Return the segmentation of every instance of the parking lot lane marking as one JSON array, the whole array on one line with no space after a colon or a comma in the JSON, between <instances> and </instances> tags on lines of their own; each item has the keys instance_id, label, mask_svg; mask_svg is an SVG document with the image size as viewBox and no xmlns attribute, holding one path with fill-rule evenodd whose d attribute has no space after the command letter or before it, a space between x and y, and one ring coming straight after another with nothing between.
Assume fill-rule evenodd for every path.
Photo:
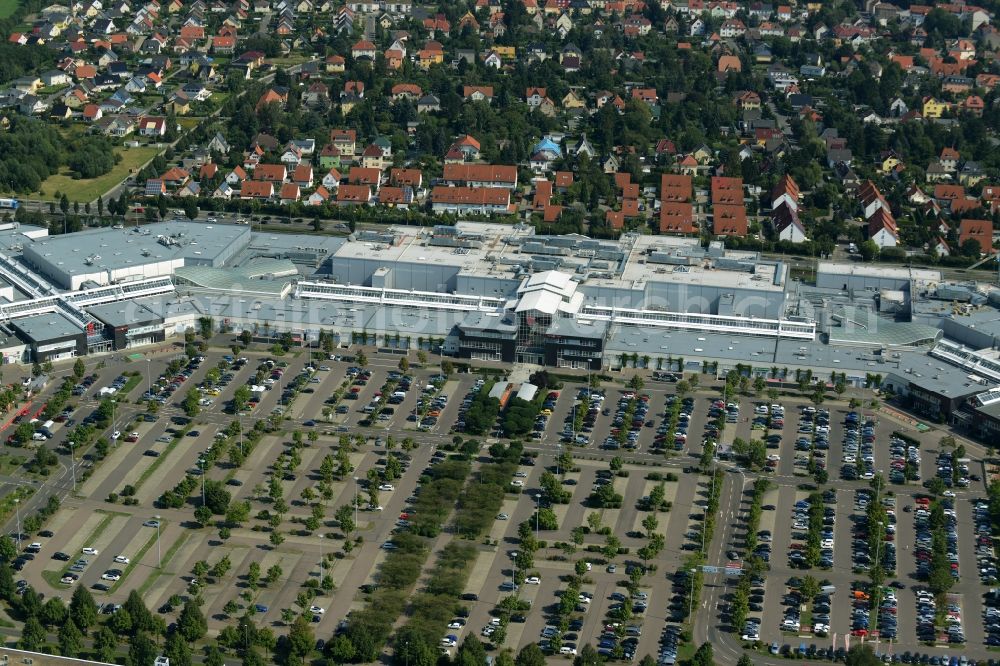
<instances>
[{"instance_id":1,"label":"parking lot lane marking","mask_svg":"<svg viewBox=\"0 0 1000 666\"><path fill-rule=\"evenodd\" d=\"M76 529L68 541L63 544L61 548L53 548L52 552L47 554L49 558L46 562L45 571L61 571L67 564L50 558L53 552L60 550L71 556L71 562L79 558L82 547L86 545L86 541L101 522L110 517L106 513L88 512L82 523ZM76 519L80 518L76 512L83 510L77 509L60 509L60 513L66 512L67 516L71 515Z\"/></svg>"}]
</instances>

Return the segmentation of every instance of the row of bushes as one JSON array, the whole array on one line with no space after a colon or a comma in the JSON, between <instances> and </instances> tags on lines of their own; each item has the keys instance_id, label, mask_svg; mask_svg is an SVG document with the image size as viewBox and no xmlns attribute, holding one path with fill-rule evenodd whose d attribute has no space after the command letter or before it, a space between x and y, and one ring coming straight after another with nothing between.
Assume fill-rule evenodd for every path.
<instances>
[{"instance_id":1,"label":"row of bushes","mask_svg":"<svg viewBox=\"0 0 1000 666\"><path fill-rule=\"evenodd\" d=\"M345 631L334 638L330 645L330 657L337 663L367 663L376 661L390 637L394 623L406 610L410 590L417 580L429 553L429 538L437 535L455 502L462 485L470 470L470 464L465 461L448 460L435 466L430 479L421 484L422 489L411 520L411 530L392 537L396 548L386 557L377 574L378 589L373 593L368 608L352 613ZM434 589L447 590L443 583Z\"/></svg>"}]
</instances>

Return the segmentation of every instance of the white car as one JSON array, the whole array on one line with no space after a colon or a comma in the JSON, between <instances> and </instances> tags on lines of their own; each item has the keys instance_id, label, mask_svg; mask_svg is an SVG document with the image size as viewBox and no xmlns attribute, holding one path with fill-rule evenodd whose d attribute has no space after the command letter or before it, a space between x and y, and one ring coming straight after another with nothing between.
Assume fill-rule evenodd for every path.
<instances>
[{"instance_id":1,"label":"white car","mask_svg":"<svg viewBox=\"0 0 1000 666\"><path fill-rule=\"evenodd\" d=\"M369 504L368 506L368 510L371 511L383 511L383 507L380 505Z\"/></svg>"},{"instance_id":2,"label":"white car","mask_svg":"<svg viewBox=\"0 0 1000 666\"><path fill-rule=\"evenodd\" d=\"M946 490L941 494L945 497L951 498L955 498L956 494L952 491L950 490Z\"/></svg>"},{"instance_id":3,"label":"white car","mask_svg":"<svg viewBox=\"0 0 1000 666\"><path fill-rule=\"evenodd\" d=\"M519 472L515 472L514 476L518 478L526 478L527 474L526 473L522 471L517 471Z\"/></svg>"},{"instance_id":4,"label":"white car","mask_svg":"<svg viewBox=\"0 0 1000 666\"><path fill-rule=\"evenodd\" d=\"M834 546L834 540L832 539L825 539L821 541L821 548L833 548Z\"/></svg>"},{"instance_id":5,"label":"white car","mask_svg":"<svg viewBox=\"0 0 1000 666\"><path fill-rule=\"evenodd\" d=\"M379 486L379 490L382 491L392 491L394 490L394 486L390 484L385 483L380 485Z\"/></svg>"},{"instance_id":6,"label":"white car","mask_svg":"<svg viewBox=\"0 0 1000 666\"><path fill-rule=\"evenodd\" d=\"M111 581L116 581L120 580L121 576L117 574L105 573L100 577L104 580Z\"/></svg>"},{"instance_id":7,"label":"white car","mask_svg":"<svg viewBox=\"0 0 1000 666\"><path fill-rule=\"evenodd\" d=\"M125 564L130 564L130 558L123 555L117 555L114 559L114 563Z\"/></svg>"},{"instance_id":8,"label":"white car","mask_svg":"<svg viewBox=\"0 0 1000 666\"><path fill-rule=\"evenodd\" d=\"M462 628L465 624L465 620L461 618L456 618L448 624L448 628L453 629L458 629Z\"/></svg>"},{"instance_id":9,"label":"white car","mask_svg":"<svg viewBox=\"0 0 1000 666\"><path fill-rule=\"evenodd\" d=\"M560 655L569 655L576 656L577 652L576 648L569 645L565 645L560 648Z\"/></svg>"},{"instance_id":10,"label":"white car","mask_svg":"<svg viewBox=\"0 0 1000 666\"><path fill-rule=\"evenodd\" d=\"M309 611L314 614L319 615L321 615L325 613L325 608L314 605L310 607Z\"/></svg>"},{"instance_id":11,"label":"white car","mask_svg":"<svg viewBox=\"0 0 1000 666\"><path fill-rule=\"evenodd\" d=\"M69 585L73 584L75 581L74 577L69 576L65 576L59 580L63 584Z\"/></svg>"},{"instance_id":12,"label":"white car","mask_svg":"<svg viewBox=\"0 0 1000 666\"><path fill-rule=\"evenodd\" d=\"M829 626L825 624L821 623L817 623L813 625L813 633L818 636L825 635L829 633Z\"/></svg>"},{"instance_id":13,"label":"white car","mask_svg":"<svg viewBox=\"0 0 1000 666\"><path fill-rule=\"evenodd\" d=\"M504 521L509 519L509 515L505 513L501 513L497 515L497 520L499 520Z\"/></svg>"},{"instance_id":14,"label":"white car","mask_svg":"<svg viewBox=\"0 0 1000 666\"><path fill-rule=\"evenodd\" d=\"M525 485L524 484L523 480L519 479L515 479L511 481L511 485L517 487L522 487Z\"/></svg>"},{"instance_id":15,"label":"white car","mask_svg":"<svg viewBox=\"0 0 1000 666\"><path fill-rule=\"evenodd\" d=\"M117 430L113 432L111 436L112 440L116 440L121 437L121 432Z\"/></svg>"},{"instance_id":16,"label":"white car","mask_svg":"<svg viewBox=\"0 0 1000 666\"><path fill-rule=\"evenodd\" d=\"M447 636L441 639L441 645L444 647L448 647L448 648L456 646L456 642L451 636Z\"/></svg>"},{"instance_id":17,"label":"white car","mask_svg":"<svg viewBox=\"0 0 1000 666\"><path fill-rule=\"evenodd\" d=\"M82 553L88 555L95 556L99 554L99 552L96 548L89 547L82 548Z\"/></svg>"},{"instance_id":18,"label":"white car","mask_svg":"<svg viewBox=\"0 0 1000 666\"><path fill-rule=\"evenodd\" d=\"M578 595L578 600L582 603L587 604L591 603L591 599L583 594Z\"/></svg>"},{"instance_id":19,"label":"white car","mask_svg":"<svg viewBox=\"0 0 1000 666\"><path fill-rule=\"evenodd\" d=\"M537 576L530 576L525 579L525 584L531 584L536 585L540 584L540 578Z\"/></svg>"},{"instance_id":20,"label":"white car","mask_svg":"<svg viewBox=\"0 0 1000 666\"><path fill-rule=\"evenodd\" d=\"M744 641L755 641L759 640L759 633L745 633L740 637Z\"/></svg>"}]
</instances>

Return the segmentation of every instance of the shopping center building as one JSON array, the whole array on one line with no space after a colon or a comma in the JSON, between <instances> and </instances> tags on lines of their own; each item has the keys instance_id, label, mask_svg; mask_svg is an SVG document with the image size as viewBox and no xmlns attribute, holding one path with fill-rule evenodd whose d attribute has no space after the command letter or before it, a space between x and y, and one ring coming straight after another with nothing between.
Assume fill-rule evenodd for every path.
<instances>
[{"instance_id":1,"label":"shopping center building","mask_svg":"<svg viewBox=\"0 0 1000 666\"><path fill-rule=\"evenodd\" d=\"M249 331L262 340L290 331L295 339L311 343L325 330L344 348L361 343L399 352L421 349L465 359L588 369L642 368L724 372L733 369L778 380L808 368L815 376L839 376L852 385L893 378L893 390L947 416L966 398L937 394L923 366L947 367L950 390L981 394L1000 381L961 365L961 353L989 357L1000 345L1000 292L987 285L947 283L937 271L855 263L819 262L809 274L792 274L787 263L752 252L727 250L720 241L704 246L696 239L627 234L616 240L537 234L532 227L460 222L454 226L378 228L340 237L256 232L244 225L173 221L123 229L101 228L50 238L43 229L14 225L0 226L0 353L6 362L28 362L143 347L169 340L209 319L216 330Z\"/></svg>"}]
</instances>

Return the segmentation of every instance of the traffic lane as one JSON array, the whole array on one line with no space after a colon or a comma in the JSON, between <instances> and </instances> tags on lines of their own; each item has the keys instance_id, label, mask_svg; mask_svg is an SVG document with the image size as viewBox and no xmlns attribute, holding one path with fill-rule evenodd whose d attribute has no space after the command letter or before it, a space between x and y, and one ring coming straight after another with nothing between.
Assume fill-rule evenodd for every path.
<instances>
[{"instance_id":1,"label":"traffic lane","mask_svg":"<svg viewBox=\"0 0 1000 666\"><path fill-rule=\"evenodd\" d=\"M976 546L974 503L965 493L954 502L957 520L958 550L960 572L961 576L952 590L963 595L962 608L962 622L968 644L979 647L984 644L986 636L983 626L983 604L982 595L985 587L980 583L978 564L975 550Z\"/></svg>"},{"instance_id":2,"label":"traffic lane","mask_svg":"<svg viewBox=\"0 0 1000 666\"><path fill-rule=\"evenodd\" d=\"M152 497L158 498L166 491L174 487L192 470L197 468L197 461L199 457L214 441L214 435L218 427L214 424L206 424L197 426L183 436L166 460L166 468L147 479L146 483L153 483ZM195 493L200 500L202 483L199 483ZM191 436L190 432L199 431L199 436Z\"/></svg>"}]
</instances>

